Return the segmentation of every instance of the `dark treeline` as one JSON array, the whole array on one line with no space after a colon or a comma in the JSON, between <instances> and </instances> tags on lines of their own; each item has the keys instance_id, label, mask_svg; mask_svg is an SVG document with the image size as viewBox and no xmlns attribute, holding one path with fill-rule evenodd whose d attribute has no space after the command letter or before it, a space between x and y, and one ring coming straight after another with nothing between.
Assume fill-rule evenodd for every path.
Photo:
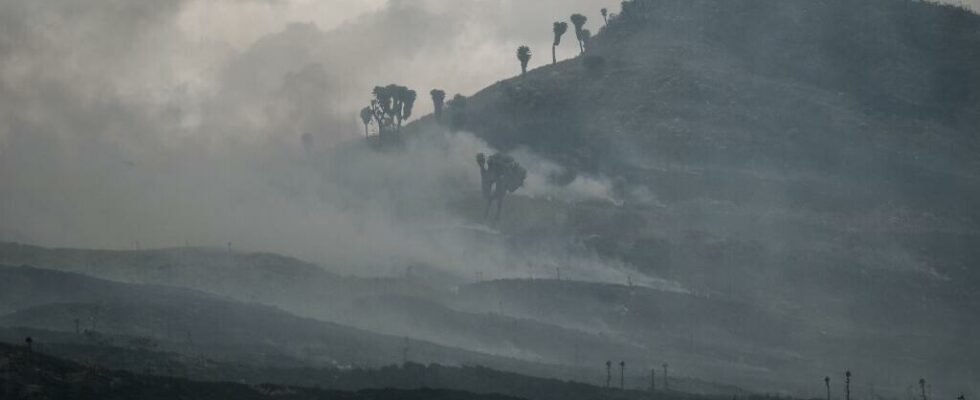
<instances>
[{"instance_id":1,"label":"dark treeline","mask_svg":"<svg viewBox=\"0 0 980 400\"><path fill-rule=\"evenodd\" d=\"M137 374L100 367L86 366L54 357L27 351L23 348L0 343L0 398L7 400L34 399L58 400L171 399L188 399L213 400L222 399L253 400L276 399L309 400L321 399L344 400L510 400L515 398L494 394L477 394L451 390L422 388L411 390L402 390L390 388L354 391L329 390L274 384L253 384L194 381L172 376Z\"/></svg>"}]
</instances>

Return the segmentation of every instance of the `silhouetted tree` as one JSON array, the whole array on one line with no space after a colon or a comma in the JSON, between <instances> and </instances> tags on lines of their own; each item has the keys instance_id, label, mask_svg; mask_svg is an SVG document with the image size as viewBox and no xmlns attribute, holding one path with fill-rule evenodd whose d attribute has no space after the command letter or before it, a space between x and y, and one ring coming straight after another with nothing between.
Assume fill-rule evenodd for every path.
<instances>
[{"instance_id":1,"label":"silhouetted tree","mask_svg":"<svg viewBox=\"0 0 980 400\"><path fill-rule=\"evenodd\" d=\"M393 95L387 87L377 86L372 91L375 98L371 101L370 106L372 116L378 128L378 135L383 139L392 126L393 118L392 110L393 108Z\"/></svg>"},{"instance_id":2,"label":"silhouetted tree","mask_svg":"<svg viewBox=\"0 0 980 400\"><path fill-rule=\"evenodd\" d=\"M669 364L666 363L662 364L663 369L664 383L664 390L667 391L669 390L668 371L668 365Z\"/></svg>"},{"instance_id":3,"label":"silhouetted tree","mask_svg":"<svg viewBox=\"0 0 980 400\"><path fill-rule=\"evenodd\" d=\"M600 11L600 13L604 20L604 25L607 25L608 23L608 10L605 8L601 8Z\"/></svg>"},{"instance_id":4,"label":"silhouetted tree","mask_svg":"<svg viewBox=\"0 0 980 400\"><path fill-rule=\"evenodd\" d=\"M927 400L927 398L925 386L926 382L924 378L920 378L919 383L921 392L921 396L922 400Z\"/></svg>"},{"instance_id":5,"label":"silhouetted tree","mask_svg":"<svg viewBox=\"0 0 980 400\"><path fill-rule=\"evenodd\" d=\"M397 123L396 128L399 132L403 122L411 117L415 101L418 93L403 86L395 86L393 89L395 93L396 107L395 111L396 123Z\"/></svg>"},{"instance_id":6,"label":"silhouetted tree","mask_svg":"<svg viewBox=\"0 0 980 400\"><path fill-rule=\"evenodd\" d=\"M442 90L438 89L434 89L430 91L430 95L432 99L434 108L434 115L438 122L441 119L446 93Z\"/></svg>"},{"instance_id":7,"label":"silhouetted tree","mask_svg":"<svg viewBox=\"0 0 980 400\"><path fill-rule=\"evenodd\" d=\"M574 26L577 40L578 40L580 48L580 52L584 53L585 49L582 40L582 32L584 24L587 22L587 17L581 14L575 14L571 15L570 19Z\"/></svg>"},{"instance_id":8,"label":"silhouetted tree","mask_svg":"<svg viewBox=\"0 0 980 400\"><path fill-rule=\"evenodd\" d=\"M656 368L651 368L650 373L650 379L651 377L650 386L650 391L653 392L656 390L656 386L655 379Z\"/></svg>"},{"instance_id":9,"label":"silhouetted tree","mask_svg":"<svg viewBox=\"0 0 980 400\"><path fill-rule=\"evenodd\" d=\"M371 122L374 115L371 106L362 108L360 112L360 117L364 126L365 136L369 136L369 125Z\"/></svg>"},{"instance_id":10,"label":"silhouetted tree","mask_svg":"<svg viewBox=\"0 0 980 400\"><path fill-rule=\"evenodd\" d=\"M481 172L481 188L486 199L485 218L489 217L490 209L493 201L497 200L497 210L495 219L500 219L503 201L506 194L514 192L522 186L526 178L526 170L510 156L499 153L493 155L488 158L480 152L477 156L477 162Z\"/></svg>"},{"instance_id":11,"label":"silhouetted tree","mask_svg":"<svg viewBox=\"0 0 980 400\"><path fill-rule=\"evenodd\" d=\"M32 353L33 351L33 341L32 337L29 336L25 338L25 343L27 347L28 351L28 352Z\"/></svg>"},{"instance_id":12,"label":"silhouetted tree","mask_svg":"<svg viewBox=\"0 0 980 400\"><path fill-rule=\"evenodd\" d=\"M850 383L851 373L848 369L845 372L845 400L850 400Z\"/></svg>"},{"instance_id":13,"label":"silhouetted tree","mask_svg":"<svg viewBox=\"0 0 980 400\"><path fill-rule=\"evenodd\" d=\"M825 376L824 380L826 389L826 396L827 400L830 400L831 396L830 392L830 388L829 384L830 380L829 376Z\"/></svg>"},{"instance_id":14,"label":"silhouetted tree","mask_svg":"<svg viewBox=\"0 0 980 400\"><path fill-rule=\"evenodd\" d=\"M416 98L416 92L404 86L390 84L386 86L378 86L373 89L372 93L375 97L368 108L372 116L378 127L379 135L383 141L392 130L399 131L403 121L407 119L411 116ZM366 114L362 109L362 117Z\"/></svg>"},{"instance_id":15,"label":"silhouetted tree","mask_svg":"<svg viewBox=\"0 0 980 400\"><path fill-rule=\"evenodd\" d=\"M529 47L524 45L518 47L516 54L521 66L521 73L523 76L526 72L528 63L531 58L531 51Z\"/></svg>"},{"instance_id":16,"label":"silhouetted tree","mask_svg":"<svg viewBox=\"0 0 980 400\"><path fill-rule=\"evenodd\" d=\"M590 38L591 40L591 34L590 30L586 29L583 29L581 33L581 40L582 48L586 50L588 49Z\"/></svg>"},{"instance_id":17,"label":"silhouetted tree","mask_svg":"<svg viewBox=\"0 0 980 400\"><path fill-rule=\"evenodd\" d=\"M553 60L553 64L556 64L557 60L556 55L556 47L560 44L562 35L567 32L568 24L565 22L554 22L553 26L553 30L554 38L552 49Z\"/></svg>"}]
</instances>

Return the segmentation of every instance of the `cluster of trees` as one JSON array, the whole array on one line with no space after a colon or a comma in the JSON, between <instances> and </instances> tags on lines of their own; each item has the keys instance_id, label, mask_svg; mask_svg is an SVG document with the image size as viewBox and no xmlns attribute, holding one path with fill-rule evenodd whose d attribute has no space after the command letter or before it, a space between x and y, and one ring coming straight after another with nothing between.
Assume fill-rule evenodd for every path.
<instances>
[{"instance_id":1,"label":"cluster of trees","mask_svg":"<svg viewBox=\"0 0 980 400\"><path fill-rule=\"evenodd\" d=\"M417 95L415 91L404 86L390 84L386 86L378 86L373 89L372 93L374 97L368 106L362 109L360 113L361 120L365 127L365 134L368 135L370 122L374 122L377 127L379 136L383 141L392 134L399 132L404 121L411 117Z\"/></svg>"},{"instance_id":2,"label":"cluster of trees","mask_svg":"<svg viewBox=\"0 0 980 400\"><path fill-rule=\"evenodd\" d=\"M580 54L584 54L592 34L590 30L584 27L588 20L587 16L577 13L570 15L570 20L575 29L575 33L578 45L580 49ZM557 63L556 49L561 43L561 39L568 29L568 23L563 21L557 21L553 23L552 31L553 33L552 56L553 65ZM521 65L522 75L526 72L527 65L531 56L531 52L529 47L525 45L518 46L517 57ZM600 11L604 24L608 24L609 20L615 17L615 14L610 14L606 8L602 8Z\"/></svg>"},{"instance_id":3,"label":"cluster of trees","mask_svg":"<svg viewBox=\"0 0 980 400\"><path fill-rule=\"evenodd\" d=\"M411 117L417 97L416 91L397 84L390 84L386 86L378 86L373 89L370 104L360 110L359 116L364 127L365 136L371 136L371 126L375 127L381 143L389 142L399 133L404 122ZM444 115L448 107L452 118L450 122L453 129L459 129L465 116L466 97L456 93L452 100L446 101L446 91L439 89L433 89L429 92L433 105L434 117L438 123L444 122ZM530 59L529 48L526 59Z\"/></svg>"},{"instance_id":4,"label":"cluster of trees","mask_svg":"<svg viewBox=\"0 0 980 400\"><path fill-rule=\"evenodd\" d=\"M415 91L397 84L375 87L372 92L373 97L369 105L360 110L360 117L364 127L366 137L370 136L372 123L376 126L380 144L388 142L400 132L403 122L411 116L417 95ZM480 168L483 196L486 201L485 217L489 217L492 203L497 202L496 219L500 217L504 197L523 186L527 171L510 156L498 153L488 157L481 153L476 156ZM465 125L467 97L457 94L452 100L446 101L446 92L440 89L431 89L430 94L433 104L434 119L439 123L443 123L447 105L450 112L450 127L455 130ZM584 54L592 33L584 27L589 18L577 13L570 16L570 21L574 29L580 53ZM559 21L553 24L552 62L557 63L556 49L569 26L567 22ZM516 56L520 64L522 76L526 74L528 65L533 55L529 46L522 45L517 48ZM599 11L605 24L614 16L608 13L607 9L603 8Z\"/></svg>"},{"instance_id":5,"label":"cluster of trees","mask_svg":"<svg viewBox=\"0 0 980 400\"><path fill-rule=\"evenodd\" d=\"M383 141L392 134L399 132L404 121L410 118L417 95L415 91L403 86L395 84L390 84L386 86L376 86L372 92L373 98L369 105L360 110L360 117L365 129L365 136L370 136L370 127L373 123L376 127L379 136ZM577 13L570 16L580 50L580 54L584 54L592 34L589 29L584 27L588 20L586 16ZM430 92L434 108L434 115L437 121L441 122L446 104L445 99L446 95L445 91L433 88ZM553 63L557 63L556 47L560 45L562 36L568 31L568 22L558 21L553 24L553 36L552 55ZM521 67L521 75L526 74L528 65L532 57L532 50L526 45L520 45L517 50L516 55ZM456 109L465 108L465 97L457 94L448 104L456 103ZM616 14L609 14L606 8L602 8L600 12L606 25Z\"/></svg>"}]
</instances>

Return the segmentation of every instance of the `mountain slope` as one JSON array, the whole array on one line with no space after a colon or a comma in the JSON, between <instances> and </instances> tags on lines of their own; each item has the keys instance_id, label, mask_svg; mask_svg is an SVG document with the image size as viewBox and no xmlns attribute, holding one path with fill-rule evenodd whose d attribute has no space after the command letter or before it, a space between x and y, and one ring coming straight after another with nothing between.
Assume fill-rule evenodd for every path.
<instances>
[{"instance_id":1,"label":"mountain slope","mask_svg":"<svg viewBox=\"0 0 980 400\"><path fill-rule=\"evenodd\" d=\"M861 369L878 388L897 395L920 374L933 377L952 393L978 379L969 363L980 351L971 333L980 329L978 310L980 219L980 134L980 18L966 9L926 2L818 0L634 0L592 39L584 56L496 83L468 98L464 109L452 109L446 119L450 128L469 131L504 151L526 148L554 159L569 171L552 177L555 184L568 183L578 175L599 175L612 184L623 205L578 204L571 199L544 200L515 196L499 228L519 244L566 236L590 250L633 267L636 274L668 279L696 296L721 301L707 307L720 312L729 301L781 318L752 327L774 331L752 336L761 342L777 339L770 350L784 352L765 372L807 388L806 378L846 368ZM628 297L590 301L590 296L502 282L472 301L478 306L499 296L525 314L547 304L556 306L533 317L555 319L565 312L578 322L616 319L584 307L611 313L615 304L633 304ZM720 354L705 355L693 346L673 345L668 349L695 371L732 360L737 369L755 364L729 355L753 348L734 344ZM685 326L698 325L698 315L690 314L661 328L665 335L685 336ZM709 313L718 335L735 335L740 329ZM410 127L420 133L437 126L430 117ZM659 317L638 313L635 324L655 324ZM664 306L681 316L687 302L672 301Z\"/></svg>"}]
</instances>

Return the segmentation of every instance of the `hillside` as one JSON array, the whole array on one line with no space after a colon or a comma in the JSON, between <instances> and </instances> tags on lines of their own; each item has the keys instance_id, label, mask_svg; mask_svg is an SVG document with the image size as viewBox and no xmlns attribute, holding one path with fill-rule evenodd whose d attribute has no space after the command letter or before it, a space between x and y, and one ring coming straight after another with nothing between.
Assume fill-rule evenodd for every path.
<instances>
[{"instance_id":1,"label":"hillside","mask_svg":"<svg viewBox=\"0 0 980 400\"><path fill-rule=\"evenodd\" d=\"M29 334L58 357L150 375L178 370L193 379L326 387L332 390L437 387L480 393L496 392L532 400L612 398L696 398L702 395L751 396L748 391L823 397L825 375L839 392L843 370L853 371L855 398L909 398L909 387L926 378L933 399L979 394L980 268L980 29L980 17L961 8L928 2L888 0L630 0L602 27L594 10L556 10L589 13L592 36L583 55L496 83L447 108L441 122L429 115L403 127L392 144L355 139L330 147L286 128L278 154L232 162L192 163L141 183L186 195L187 216L221 209L220 217L193 222L219 230L256 233L249 245L286 251L315 246L326 266L278 254L211 248L87 250L0 243L0 337L11 342ZM528 169L526 184L507 199L500 221L485 219L474 152L507 151ZM134 208L136 231L156 231L155 218L142 219L145 196L131 197L74 179L71 188L91 190ZM41 387L67 394L81 386L75 366L53 362ZM93 389L106 397L132 395L143 383L102 370ZM272 395L260 386L201 384L197 396L259 397ZM271 51L319 33L311 23L258 44ZM84 214L86 230L101 231L106 220L66 199L70 213ZM603 382L622 360L624 391L598 388ZM192 186L158 184L207 169L221 166ZM317 398L318 390L272 387L279 397ZM174 397L174 386L157 386L162 378L140 377L158 397ZM15 376L15 392L38 390L32 376ZM219 197L215 180L250 189ZM646 393L652 375L672 389ZM25 196L34 196L35 181L26 178ZM294 47L301 53L316 47L313 40ZM545 49L534 49L534 63L544 59ZM303 86L303 74L290 77L292 85ZM467 397L442 391L429 397ZM125 159L129 169L151 168ZM248 224L211 224L228 218ZM575 44L569 31L562 51ZM236 200L256 198L247 208ZM384 399L388 391L363 396ZM300 236L304 244L284 245Z\"/></svg>"},{"instance_id":2,"label":"hillside","mask_svg":"<svg viewBox=\"0 0 980 400\"><path fill-rule=\"evenodd\" d=\"M471 132L504 151L528 149L560 163L567 171L551 176L554 184L565 184L580 176L600 177L611 183L623 205L586 204L573 200L514 196L500 228L517 245L570 237L584 248L632 266L636 275L667 279L709 304L702 309L722 313L699 321L688 300L648 298L653 304L633 300L633 291L596 288L561 291L557 284L509 282L470 287L472 311L499 309L499 298L510 312L559 324L590 324L608 332L660 333L664 336L645 341L653 350L719 379L740 369L806 387L809 378L848 368L862 371L878 390L900 393L920 375L930 376L952 392L979 379L970 365L980 352L971 333L978 330L980 271L975 267L980 239L980 135L980 17L964 9L935 3L891 1L635 0L591 40L585 55L499 82L469 97L464 109L451 110L446 127ZM753 311L745 322L724 322L741 308ZM432 118L422 118L412 132L438 129ZM761 349L730 339L748 333Z\"/></svg>"}]
</instances>

